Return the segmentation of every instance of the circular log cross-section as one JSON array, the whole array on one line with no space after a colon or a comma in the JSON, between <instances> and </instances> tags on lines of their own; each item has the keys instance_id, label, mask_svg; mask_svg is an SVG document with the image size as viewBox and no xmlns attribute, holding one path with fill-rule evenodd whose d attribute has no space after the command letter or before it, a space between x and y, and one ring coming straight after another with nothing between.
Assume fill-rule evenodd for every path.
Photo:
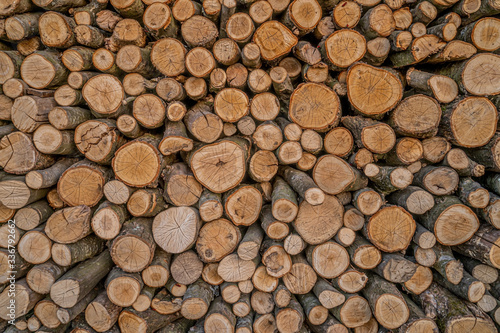
<instances>
[{"instance_id":1,"label":"circular log cross-section","mask_svg":"<svg viewBox=\"0 0 500 333\"><path fill-rule=\"evenodd\" d=\"M169 77L174 77L181 74L185 71L185 57L187 52L182 43L175 39L171 38L164 38L156 42L152 47L150 56L152 64L163 74Z\"/></svg>"},{"instance_id":2,"label":"circular log cross-section","mask_svg":"<svg viewBox=\"0 0 500 333\"><path fill-rule=\"evenodd\" d=\"M21 66L20 71L22 79L31 87L37 89L43 89L51 86L53 81L63 81L57 77L66 72L63 69L62 73L57 70L63 67L61 63L56 65L51 60L49 56L45 57L43 54L34 53L25 58ZM62 75L62 79L64 79L64 75Z\"/></svg>"},{"instance_id":3,"label":"circular log cross-section","mask_svg":"<svg viewBox=\"0 0 500 333\"><path fill-rule=\"evenodd\" d=\"M111 121L90 120L83 122L75 129L74 139L76 147L87 158L92 161L99 163L106 164L110 163L116 148L121 145L124 141L119 134L114 123Z\"/></svg>"},{"instance_id":4,"label":"circular log cross-section","mask_svg":"<svg viewBox=\"0 0 500 333\"><path fill-rule=\"evenodd\" d=\"M402 208L397 206L391 206L383 208L369 219L366 228L367 237L376 247L385 252L395 252L404 250L409 246L416 228L416 225L412 215Z\"/></svg>"},{"instance_id":5,"label":"circular log cross-section","mask_svg":"<svg viewBox=\"0 0 500 333\"><path fill-rule=\"evenodd\" d=\"M287 11L287 13L294 26L297 27L301 34L307 33L316 27L321 19L323 13L320 4L315 0L294 0L290 5Z\"/></svg>"},{"instance_id":6,"label":"circular log cross-section","mask_svg":"<svg viewBox=\"0 0 500 333\"><path fill-rule=\"evenodd\" d=\"M217 220L204 224L199 233L199 236L196 242L196 250L198 254L204 262L218 262L223 258L233 252L241 238L241 235L238 229L229 221L225 219L217 219Z\"/></svg>"},{"instance_id":7,"label":"circular log cross-section","mask_svg":"<svg viewBox=\"0 0 500 333\"><path fill-rule=\"evenodd\" d=\"M107 175L104 169L89 163L85 164L76 164L65 171L61 176L57 184L57 190L60 197L65 203L71 206L85 205L92 207L96 205L103 196L103 189Z\"/></svg>"},{"instance_id":8,"label":"circular log cross-section","mask_svg":"<svg viewBox=\"0 0 500 333\"><path fill-rule=\"evenodd\" d=\"M290 98L290 104L289 115L291 120L303 128L319 130L324 130L337 125L340 120L341 108L339 98L335 92L323 85L315 83L305 83L296 88Z\"/></svg>"},{"instance_id":9,"label":"circular log cross-section","mask_svg":"<svg viewBox=\"0 0 500 333\"><path fill-rule=\"evenodd\" d=\"M335 195L347 190L357 190L367 185L367 180L361 176L359 171L352 167L344 160L334 155L324 155L319 158L313 170L313 178L317 185L325 192L329 194Z\"/></svg>"},{"instance_id":10,"label":"circular log cross-section","mask_svg":"<svg viewBox=\"0 0 500 333\"><path fill-rule=\"evenodd\" d=\"M498 115L497 110L491 101L483 97L467 97L459 102L452 110L446 111L443 115L443 121L441 125L446 136L450 139L452 139L454 144L468 148L473 148L480 147L488 143L495 133L497 128Z\"/></svg>"},{"instance_id":11,"label":"circular log cross-section","mask_svg":"<svg viewBox=\"0 0 500 333\"><path fill-rule=\"evenodd\" d=\"M470 239L479 228L479 220L472 210L468 207L462 204L461 201L454 197L449 197L443 196L432 209L423 216L422 222L429 230L433 230L437 241L442 244L449 246L458 245L463 243Z\"/></svg>"},{"instance_id":12,"label":"circular log cross-section","mask_svg":"<svg viewBox=\"0 0 500 333\"><path fill-rule=\"evenodd\" d=\"M328 241L315 247L311 247L310 250L307 250L307 254L310 259L309 261L318 275L326 279L336 278L346 270L350 262L348 253L344 247L332 241Z\"/></svg>"},{"instance_id":13,"label":"circular log cross-section","mask_svg":"<svg viewBox=\"0 0 500 333\"><path fill-rule=\"evenodd\" d=\"M214 111L223 121L232 123L236 122L248 114L249 110L249 101L248 97L242 90L234 88L227 88L220 91L216 96L214 102Z\"/></svg>"},{"instance_id":14,"label":"circular log cross-section","mask_svg":"<svg viewBox=\"0 0 500 333\"><path fill-rule=\"evenodd\" d=\"M348 96L350 102L355 109L368 116L377 116L385 113L395 107L402 97L403 89L401 82L397 76L385 70L368 65L360 63L352 66L348 71L346 80Z\"/></svg>"},{"instance_id":15,"label":"circular log cross-section","mask_svg":"<svg viewBox=\"0 0 500 333\"><path fill-rule=\"evenodd\" d=\"M194 175L200 183L214 193L222 193L237 186L242 180L246 171L247 153L245 145L236 141L224 140L213 144L206 145L192 153L190 160L190 164Z\"/></svg>"},{"instance_id":16,"label":"circular log cross-section","mask_svg":"<svg viewBox=\"0 0 500 333\"><path fill-rule=\"evenodd\" d=\"M112 166L117 178L127 185L135 187L142 187L147 186L153 183L157 180L161 170L161 164L160 155L155 146L148 142L144 141L131 141L118 149L112 161Z\"/></svg>"},{"instance_id":17,"label":"circular log cross-section","mask_svg":"<svg viewBox=\"0 0 500 333\"><path fill-rule=\"evenodd\" d=\"M300 205L298 214L293 224L294 228L304 240L309 244L319 244L332 238L341 227L342 225L343 207L335 196L326 195L322 204L313 206L304 200Z\"/></svg>"},{"instance_id":18,"label":"circular log cross-section","mask_svg":"<svg viewBox=\"0 0 500 333\"><path fill-rule=\"evenodd\" d=\"M17 174L17 173L24 174L34 169L38 169L37 166L44 164L45 159L47 163L52 160L43 156L36 149L29 134L24 133L20 131L16 131L3 137L0 141L0 165L5 172Z\"/></svg>"},{"instance_id":19,"label":"circular log cross-section","mask_svg":"<svg viewBox=\"0 0 500 333\"><path fill-rule=\"evenodd\" d=\"M405 98L391 113L390 122L396 132L401 135L405 135L420 138L424 138L435 135L438 130L438 126L441 119L441 109L438 102L434 99L428 96L416 94Z\"/></svg>"},{"instance_id":20,"label":"circular log cross-section","mask_svg":"<svg viewBox=\"0 0 500 333\"><path fill-rule=\"evenodd\" d=\"M219 34L216 25L206 17L199 15L194 15L183 23L181 27L181 34L185 42L191 47L195 47L199 46L209 48L211 48Z\"/></svg>"},{"instance_id":21,"label":"circular log cross-section","mask_svg":"<svg viewBox=\"0 0 500 333\"><path fill-rule=\"evenodd\" d=\"M338 30L331 34L325 41L322 50L332 70L336 70L349 67L351 65L355 62L360 60L365 55L366 49L366 40L360 33L354 30L342 29L343 30Z\"/></svg>"},{"instance_id":22,"label":"circular log cross-section","mask_svg":"<svg viewBox=\"0 0 500 333\"><path fill-rule=\"evenodd\" d=\"M261 193L256 187L250 186L242 186L227 194L224 199L225 201L225 211L227 215L235 225L242 225L247 226L253 224L258 218L262 208L263 201Z\"/></svg>"},{"instance_id":23,"label":"circular log cross-section","mask_svg":"<svg viewBox=\"0 0 500 333\"><path fill-rule=\"evenodd\" d=\"M171 253L182 253L191 247L197 239L199 230L201 226L201 219L199 218L198 211L189 207L171 207L155 216L152 227L153 232L153 236L157 244L165 251Z\"/></svg>"},{"instance_id":24,"label":"circular log cross-section","mask_svg":"<svg viewBox=\"0 0 500 333\"><path fill-rule=\"evenodd\" d=\"M460 73L460 78L464 89L469 93L473 95L484 96L500 94L500 80L497 79L500 75L500 56L495 54L487 53L481 53L467 60L463 66L463 71L456 71Z\"/></svg>"},{"instance_id":25,"label":"circular log cross-section","mask_svg":"<svg viewBox=\"0 0 500 333\"><path fill-rule=\"evenodd\" d=\"M106 74L102 74L93 77L86 82L82 90L82 94L85 100L91 109L97 113L104 116L110 116L117 112L122 106L122 102L125 96L123 87L119 79L114 76Z\"/></svg>"},{"instance_id":26,"label":"circular log cross-section","mask_svg":"<svg viewBox=\"0 0 500 333\"><path fill-rule=\"evenodd\" d=\"M213 69L215 68L216 64L215 60L211 52L206 49L202 47L197 47L192 49L188 52L186 56L185 61L186 68L190 74L196 77L204 78L208 77Z\"/></svg>"},{"instance_id":27,"label":"circular log cross-section","mask_svg":"<svg viewBox=\"0 0 500 333\"><path fill-rule=\"evenodd\" d=\"M150 129L161 127L164 123L166 106L162 99L152 94L144 94L139 96L134 100L133 107L133 115L136 120L144 127Z\"/></svg>"},{"instance_id":28,"label":"circular log cross-section","mask_svg":"<svg viewBox=\"0 0 500 333\"><path fill-rule=\"evenodd\" d=\"M253 41L255 42L260 49L262 58L269 61L277 59L289 53L293 47L297 44L298 38L286 27L282 24L276 21L269 21L263 23L254 33Z\"/></svg>"},{"instance_id":29,"label":"circular log cross-section","mask_svg":"<svg viewBox=\"0 0 500 333\"><path fill-rule=\"evenodd\" d=\"M114 263L123 270L127 272L142 272L152 261L156 244L153 239L150 227L150 220L145 218L137 218L124 223L121 233L114 239L109 247L109 250Z\"/></svg>"},{"instance_id":30,"label":"circular log cross-section","mask_svg":"<svg viewBox=\"0 0 500 333\"><path fill-rule=\"evenodd\" d=\"M38 23L39 27L40 35L43 44L49 47L64 48L72 46L75 42L75 37L72 30L76 27L74 20L59 13L51 11L43 14L40 18Z\"/></svg>"}]
</instances>

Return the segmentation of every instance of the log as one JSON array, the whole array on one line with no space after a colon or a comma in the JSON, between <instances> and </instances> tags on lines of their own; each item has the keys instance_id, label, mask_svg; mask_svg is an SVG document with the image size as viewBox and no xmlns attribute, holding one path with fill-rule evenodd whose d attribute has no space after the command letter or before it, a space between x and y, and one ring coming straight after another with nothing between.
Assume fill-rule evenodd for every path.
<instances>
[{"instance_id":1,"label":"log","mask_svg":"<svg viewBox=\"0 0 500 333\"><path fill-rule=\"evenodd\" d=\"M118 316L122 308L114 304L110 301L105 291L103 291L96 297L90 302L85 311L85 319L89 325L96 331L101 332L111 329L118 319Z\"/></svg>"},{"instance_id":2,"label":"log","mask_svg":"<svg viewBox=\"0 0 500 333\"><path fill-rule=\"evenodd\" d=\"M106 276L111 269L112 265L111 257L108 251L104 251L99 255L91 259L85 261L79 264L67 272L52 285L50 289L50 295L53 302L62 307L73 307L80 301L96 286L100 279Z\"/></svg>"},{"instance_id":3,"label":"log","mask_svg":"<svg viewBox=\"0 0 500 333\"><path fill-rule=\"evenodd\" d=\"M369 275L368 283L364 290L364 294L370 304L373 311L374 316L382 326L388 329L396 329L403 325L408 319L410 315L410 311L406 302L403 296L395 286L395 285L376 275Z\"/></svg>"},{"instance_id":4,"label":"log","mask_svg":"<svg viewBox=\"0 0 500 333\"><path fill-rule=\"evenodd\" d=\"M490 318L485 317L479 310L472 305L467 304L461 301L449 291L435 283L433 283L425 292L419 295L419 303L421 303L425 314L431 318L435 318L439 329L446 329L451 332L455 332L463 327L477 329L482 332L493 332L496 330L493 323Z\"/></svg>"},{"instance_id":5,"label":"log","mask_svg":"<svg viewBox=\"0 0 500 333\"><path fill-rule=\"evenodd\" d=\"M432 209L422 216L420 222L430 230L434 230L437 241L444 245L456 245L464 243L471 238L478 229L479 225L477 217L471 209L460 202L456 197L450 196L445 196L436 198L436 204ZM450 234L449 232L450 228L457 228L459 224L461 227L461 232Z\"/></svg>"},{"instance_id":6,"label":"log","mask_svg":"<svg viewBox=\"0 0 500 333\"><path fill-rule=\"evenodd\" d=\"M200 230L198 238L196 241L196 250L201 259L205 262L218 262L223 258L235 250L239 242L238 254L241 248L241 254L250 252L251 248L249 249L240 243L241 237L241 231L229 221L225 219L218 219L213 221L205 223ZM241 255L240 258L247 260L252 260L257 256L246 255L248 256ZM248 239L253 236L247 230ZM244 242L245 238L241 241Z\"/></svg>"}]
</instances>

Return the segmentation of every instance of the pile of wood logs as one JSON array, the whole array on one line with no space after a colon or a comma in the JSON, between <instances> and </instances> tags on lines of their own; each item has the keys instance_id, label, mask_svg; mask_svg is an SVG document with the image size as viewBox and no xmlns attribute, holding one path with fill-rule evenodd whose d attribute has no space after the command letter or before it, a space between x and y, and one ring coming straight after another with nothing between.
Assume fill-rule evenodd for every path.
<instances>
[{"instance_id":1,"label":"pile of wood logs","mask_svg":"<svg viewBox=\"0 0 500 333\"><path fill-rule=\"evenodd\" d=\"M246 333L491 333L500 328L500 134L497 130L500 99L500 0L108 0L0 0L0 332Z\"/></svg>"}]
</instances>

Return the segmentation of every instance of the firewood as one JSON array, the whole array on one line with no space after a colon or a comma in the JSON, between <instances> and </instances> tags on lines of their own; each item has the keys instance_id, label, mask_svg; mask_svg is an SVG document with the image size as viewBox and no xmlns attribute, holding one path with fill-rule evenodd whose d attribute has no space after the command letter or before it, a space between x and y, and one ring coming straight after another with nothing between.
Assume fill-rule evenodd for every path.
<instances>
[{"instance_id":1,"label":"firewood","mask_svg":"<svg viewBox=\"0 0 500 333\"><path fill-rule=\"evenodd\" d=\"M408 320L410 313L408 306L403 296L393 284L375 275L370 275L367 286L364 290L364 294L373 310L373 313L378 322L383 326L389 329L394 329L399 327L405 323Z\"/></svg>"},{"instance_id":2,"label":"firewood","mask_svg":"<svg viewBox=\"0 0 500 333\"><path fill-rule=\"evenodd\" d=\"M357 236L354 241L350 246L346 248L349 254L351 261L357 266L363 269L372 269L376 267L381 261L382 256L379 250L365 239L361 236Z\"/></svg>"},{"instance_id":3,"label":"firewood","mask_svg":"<svg viewBox=\"0 0 500 333\"><path fill-rule=\"evenodd\" d=\"M366 148L374 153L381 154L389 152L394 146L396 142L395 134L392 128L386 124L370 119L357 116L358 117L344 117L341 122L351 131L359 148Z\"/></svg>"},{"instance_id":4,"label":"firewood","mask_svg":"<svg viewBox=\"0 0 500 333\"><path fill-rule=\"evenodd\" d=\"M67 272L52 285L50 291L51 299L58 305L64 307L72 307L85 297L97 284L99 280L108 274L112 266L112 262L111 257L108 251L104 251L99 255L93 258L79 264Z\"/></svg>"},{"instance_id":5,"label":"firewood","mask_svg":"<svg viewBox=\"0 0 500 333\"><path fill-rule=\"evenodd\" d=\"M118 318L121 308L110 301L106 293L107 292L102 292L90 302L85 311L85 318L87 322L94 330L98 331L105 331L110 329L116 322Z\"/></svg>"},{"instance_id":6,"label":"firewood","mask_svg":"<svg viewBox=\"0 0 500 333\"><path fill-rule=\"evenodd\" d=\"M328 279L335 278L345 271L349 264L349 256L344 247L333 241L329 241L317 246L311 246L306 249L306 255L308 260L311 264L317 274L322 277Z\"/></svg>"},{"instance_id":7,"label":"firewood","mask_svg":"<svg viewBox=\"0 0 500 333\"><path fill-rule=\"evenodd\" d=\"M337 307L333 308L329 310L332 315L338 320L343 323L346 327L352 328L359 327L367 323L371 319L372 315L368 301L363 297L357 294L353 294L343 293L345 297L345 302Z\"/></svg>"},{"instance_id":8,"label":"firewood","mask_svg":"<svg viewBox=\"0 0 500 333\"><path fill-rule=\"evenodd\" d=\"M122 311L118 319L118 324L120 328L121 332L126 332L130 333L135 332L145 333L152 332L156 331L164 327L175 320L180 318L180 314L162 315L155 311L151 309L149 309L143 312L138 312L135 310L129 308Z\"/></svg>"},{"instance_id":9,"label":"firewood","mask_svg":"<svg viewBox=\"0 0 500 333\"><path fill-rule=\"evenodd\" d=\"M37 303L34 310L34 314L41 319L40 321L43 326L50 329L56 329L61 326L61 321L57 318L57 314L58 306L54 302L49 299L45 299Z\"/></svg>"},{"instance_id":10,"label":"firewood","mask_svg":"<svg viewBox=\"0 0 500 333\"><path fill-rule=\"evenodd\" d=\"M0 318L9 319L9 268L17 280L15 322L6 331L76 332L238 332L397 331L495 331L494 323L500 323L498 269L500 186L497 125L500 86L497 79L498 46L495 37L500 6L488 0L458 1L341 0L195 1L112 0L109 7L106 0L15 0L13 4L0 0L0 223L0 281L5 281L0 296Z\"/></svg>"},{"instance_id":11,"label":"firewood","mask_svg":"<svg viewBox=\"0 0 500 333\"><path fill-rule=\"evenodd\" d=\"M159 292L154 297L151 301L148 295L153 295L147 290L151 290L151 292L154 292L155 288L151 289L150 287L144 287L143 290L136 300L135 304L140 301L141 295L145 296L145 302L150 303L151 309L152 309L161 314L166 315L172 314L177 312L181 309L181 305L182 301L180 298L174 298L170 295L166 289L163 289ZM146 311L150 307L146 304L140 312ZM146 291L146 294L143 293ZM138 309L135 310L139 311Z\"/></svg>"},{"instance_id":12,"label":"firewood","mask_svg":"<svg viewBox=\"0 0 500 333\"><path fill-rule=\"evenodd\" d=\"M222 332L232 332L236 324L236 318L230 309L227 303L224 302L221 297L217 297L212 303L207 313L206 318L204 322L204 328L205 332L209 333Z\"/></svg>"},{"instance_id":13,"label":"firewood","mask_svg":"<svg viewBox=\"0 0 500 333\"><path fill-rule=\"evenodd\" d=\"M34 291L41 294L48 294L52 285L56 282L58 278L62 276L70 267L62 267L56 264L51 260L50 260L38 265L33 266L27 274L26 279L28 286Z\"/></svg>"},{"instance_id":14,"label":"firewood","mask_svg":"<svg viewBox=\"0 0 500 333\"><path fill-rule=\"evenodd\" d=\"M416 271L410 279L404 283L404 287L413 294L418 295L428 289L431 284L433 280L432 270L429 268L421 265L417 265Z\"/></svg>"}]
</instances>

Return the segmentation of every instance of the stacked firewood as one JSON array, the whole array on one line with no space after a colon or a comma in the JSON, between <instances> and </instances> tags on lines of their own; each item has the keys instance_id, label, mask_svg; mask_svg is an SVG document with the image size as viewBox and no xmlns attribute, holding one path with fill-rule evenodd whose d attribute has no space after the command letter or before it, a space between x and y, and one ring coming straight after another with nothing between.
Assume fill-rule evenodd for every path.
<instances>
[{"instance_id":1,"label":"stacked firewood","mask_svg":"<svg viewBox=\"0 0 500 333\"><path fill-rule=\"evenodd\" d=\"M500 85L500 9L499 0L109 0L0 0L0 330L5 332L244 333L346 333L409 332L495 333L500 324L500 137L497 131Z\"/></svg>"}]
</instances>

